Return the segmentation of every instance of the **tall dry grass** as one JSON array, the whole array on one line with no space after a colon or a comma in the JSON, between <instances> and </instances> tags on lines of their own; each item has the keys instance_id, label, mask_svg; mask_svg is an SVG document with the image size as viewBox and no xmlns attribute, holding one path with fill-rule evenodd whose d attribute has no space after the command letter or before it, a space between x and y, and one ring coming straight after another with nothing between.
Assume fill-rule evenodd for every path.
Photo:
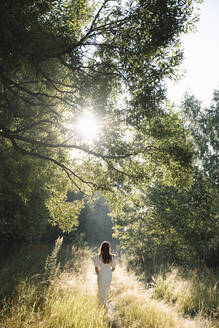
<instances>
[{"instance_id":1,"label":"tall dry grass","mask_svg":"<svg viewBox=\"0 0 219 328\"><path fill-rule=\"evenodd\" d=\"M1 322L1 328L31 328L35 327L52 328L88 328L86 327L95 328L97 327L104 328L108 327L106 312L100 308L96 299L91 295L83 293L80 289L70 288L65 288L57 281L53 283L53 285L48 288L39 290L37 286L32 282L23 281L23 282L19 287L19 296L9 303L5 302L2 310L0 322Z\"/></svg>"},{"instance_id":2,"label":"tall dry grass","mask_svg":"<svg viewBox=\"0 0 219 328\"><path fill-rule=\"evenodd\" d=\"M192 285L196 281L184 279L182 285L182 276L175 272L175 278L170 274L165 279L158 275L155 281L155 288L145 289L145 285L132 273L127 271L123 264L119 264L113 274L111 289L106 310L98 304L96 294L97 286L96 277L91 259L92 255L89 250L70 246L65 247L61 246L61 240L58 240L53 250L44 257L44 266L40 264L38 274L35 267L32 272L31 268L26 274L22 266L21 274L16 273L16 279L10 276L10 270L15 271L15 258L11 269L9 264L4 269L4 278L8 272L8 279L13 281L12 287L4 290L4 298L1 303L0 322L0 328L34 328L38 327L49 328L101 328L105 327L118 328L201 328L216 328L216 322L204 317L200 311L194 320L183 317L182 311L178 305L180 299L175 296L174 303L171 297L174 292L188 288L188 281ZM153 299L154 295L158 298L162 297L167 301L175 304L169 305L159 299ZM171 293L166 293L175 280ZM21 265L21 259L17 256L17 263ZM28 259L33 263L34 259Z\"/></svg>"},{"instance_id":3,"label":"tall dry grass","mask_svg":"<svg viewBox=\"0 0 219 328\"><path fill-rule=\"evenodd\" d=\"M217 328L217 323L209 318L205 318L199 314L195 319L184 317L177 307L169 304L163 301L159 300L153 298L154 290L153 288L145 289L145 285L137 279L137 277L132 273L128 272L123 268L119 267L113 281L111 295L111 300L114 305L114 315L115 321L111 321L116 324L117 323L116 327L130 328L210 328Z\"/></svg>"},{"instance_id":4,"label":"tall dry grass","mask_svg":"<svg viewBox=\"0 0 219 328\"><path fill-rule=\"evenodd\" d=\"M63 240L58 239L53 250L44 257L44 266L42 269L42 264L40 260L38 264L39 273L34 269L34 276L31 269L25 273L23 260L23 251L20 259L18 255L16 260L13 256L12 265L8 264L1 273L6 282L6 275L8 278L8 285L2 293L3 297L1 302L0 323L0 328L30 328L34 327L53 328L85 328L108 327L107 317L104 309L100 308L96 298L93 294L86 293L83 287L83 282L74 283L77 279L82 274L81 270L85 259L91 256L90 250L74 247L64 247L60 258L59 254ZM37 253L33 252L32 256L36 259L38 258ZM10 275L14 272L14 276ZM28 254L28 259L31 254Z\"/></svg>"},{"instance_id":5,"label":"tall dry grass","mask_svg":"<svg viewBox=\"0 0 219 328\"><path fill-rule=\"evenodd\" d=\"M194 316L200 314L198 315L208 316L219 320L219 279L218 275L214 274L208 269L203 267L198 270L185 270L178 268L172 268L165 276L162 274L153 279L155 284L154 295L157 298L161 298L168 302L175 304L178 309L186 315Z\"/></svg>"}]
</instances>

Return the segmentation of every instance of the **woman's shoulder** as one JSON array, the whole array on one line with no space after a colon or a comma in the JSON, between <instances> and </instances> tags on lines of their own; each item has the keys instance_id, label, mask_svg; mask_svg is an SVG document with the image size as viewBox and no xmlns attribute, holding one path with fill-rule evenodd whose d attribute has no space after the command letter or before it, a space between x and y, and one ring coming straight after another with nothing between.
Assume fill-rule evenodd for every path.
<instances>
[{"instance_id":1,"label":"woman's shoulder","mask_svg":"<svg viewBox=\"0 0 219 328\"><path fill-rule=\"evenodd\" d=\"M95 254L93 258L93 259L98 260L100 260L101 257L100 254Z\"/></svg>"},{"instance_id":2,"label":"woman's shoulder","mask_svg":"<svg viewBox=\"0 0 219 328\"><path fill-rule=\"evenodd\" d=\"M95 265L98 265L99 263L99 254L95 254L93 257L93 261Z\"/></svg>"}]
</instances>

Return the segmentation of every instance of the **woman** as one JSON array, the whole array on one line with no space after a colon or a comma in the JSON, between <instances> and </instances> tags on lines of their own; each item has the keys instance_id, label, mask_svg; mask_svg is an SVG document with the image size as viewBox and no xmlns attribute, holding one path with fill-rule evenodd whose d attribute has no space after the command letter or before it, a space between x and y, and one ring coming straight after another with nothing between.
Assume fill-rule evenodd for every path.
<instances>
[{"instance_id":1,"label":"woman","mask_svg":"<svg viewBox=\"0 0 219 328\"><path fill-rule=\"evenodd\" d=\"M106 304L107 297L112 278L112 273L115 269L116 264L115 259L115 255L111 253L111 247L109 242L105 241L100 245L99 252L99 254L94 257L94 262L95 270L97 275L98 289L99 294L101 303L104 305Z\"/></svg>"}]
</instances>

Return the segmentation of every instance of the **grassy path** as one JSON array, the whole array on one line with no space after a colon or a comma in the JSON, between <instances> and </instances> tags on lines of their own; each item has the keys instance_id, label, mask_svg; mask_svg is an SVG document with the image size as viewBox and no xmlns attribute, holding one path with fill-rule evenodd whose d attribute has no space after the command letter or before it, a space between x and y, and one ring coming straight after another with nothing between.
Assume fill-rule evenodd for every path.
<instances>
[{"instance_id":1,"label":"grassy path","mask_svg":"<svg viewBox=\"0 0 219 328\"><path fill-rule=\"evenodd\" d=\"M40 282L35 281L34 278L21 280L16 286L17 294L10 302L7 300L0 311L0 328L111 328L217 328L213 324L206 320L193 320L185 318L177 310L175 306L166 304L162 301L153 299L152 295L153 289L145 290L143 284L140 283L134 274L127 272L124 266L118 265L113 273L113 278L109 295L106 309L101 308L97 300L97 279L92 261L90 259L87 263L83 264L80 272L76 273L70 269L62 272L57 277L48 287L43 288Z\"/></svg>"},{"instance_id":2,"label":"grassy path","mask_svg":"<svg viewBox=\"0 0 219 328\"><path fill-rule=\"evenodd\" d=\"M162 301L153 299L152 297L153 289L145 290L143 285L138 280L134 274L127 272L125 266L118 265L114 273L106 309L107 326L114 328L164 328L212 328L209 322L197 319L193 320L185 318L179 313L173 305L166 304ZM97 296L97 279L92 262L91 261L83 267L82 273L68 278L69 279L64 279L66 287L75 289L79 288L82 293L89 295L91 295L95 301Z\"/></svg>"}]
</instances>

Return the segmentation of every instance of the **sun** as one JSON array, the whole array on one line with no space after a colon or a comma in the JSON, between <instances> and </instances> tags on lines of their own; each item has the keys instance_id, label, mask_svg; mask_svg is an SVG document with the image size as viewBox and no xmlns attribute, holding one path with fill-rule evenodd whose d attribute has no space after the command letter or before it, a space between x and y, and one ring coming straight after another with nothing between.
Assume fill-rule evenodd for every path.
<instances>
[{"instance_id":1,"label":"sun","mask_svg":"<svg viewBox=\"0 0 219 328\"><path fill-rule=\"evenodd\" d=\"M92 142L96 140L100 131L100 127L99 123L97 119L93 113L86 111L88 112L84 112L78 119L76 123L76 129L77 133L82 140L83 138L83 141L92 143Z\"/></svg>"}]
</instances>

